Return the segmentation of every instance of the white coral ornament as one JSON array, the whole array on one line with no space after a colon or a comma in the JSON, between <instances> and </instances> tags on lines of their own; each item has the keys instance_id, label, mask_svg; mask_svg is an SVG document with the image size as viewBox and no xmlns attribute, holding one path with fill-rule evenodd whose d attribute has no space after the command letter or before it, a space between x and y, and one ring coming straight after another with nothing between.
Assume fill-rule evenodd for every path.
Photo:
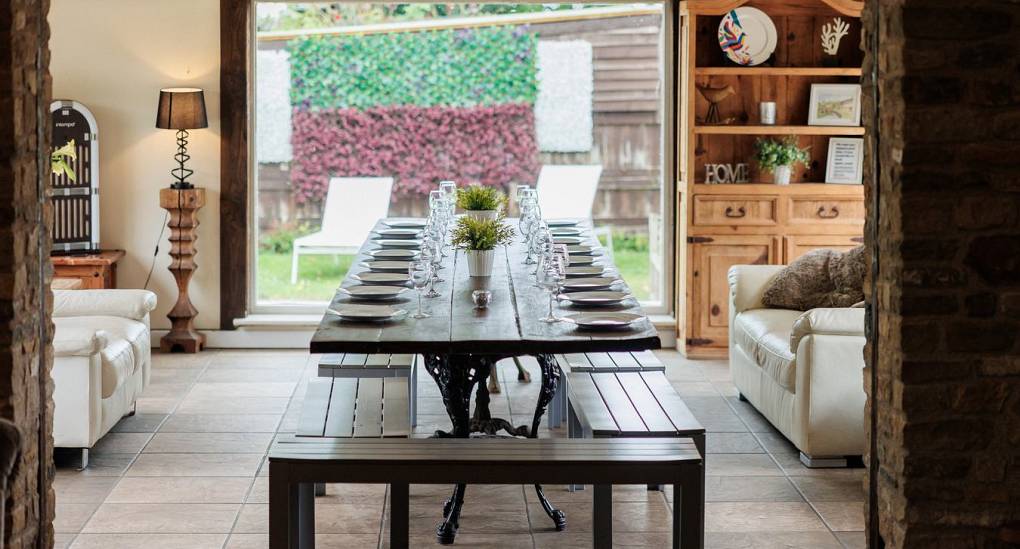
<instances>
[{"instance_id":1,"label":"white coral ornament","mask_svg":"<svg viewBox=\"0 0 1020 549\"><path fill-rule=\"evenodd\" d=\"M841 18L837 17L830 23L823 26L821 36L823 49L825 53L835 56L839 49L841 39L849 34L849 24L843 21Z\"/></svg>"}]
</instances>

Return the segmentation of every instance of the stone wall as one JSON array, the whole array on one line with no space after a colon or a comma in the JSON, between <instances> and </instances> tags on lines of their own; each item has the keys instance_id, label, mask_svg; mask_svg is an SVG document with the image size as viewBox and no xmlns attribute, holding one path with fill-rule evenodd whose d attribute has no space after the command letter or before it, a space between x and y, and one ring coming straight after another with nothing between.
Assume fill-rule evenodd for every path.
<instances>
[{"instance_id":1,"label":"stone wall","mask_svg":"<svg viewBox=\"0 0 1020 549\"><path fill-rule=\"evenodd\" d=\"M877 408L878 506L879 528L886 547L1007 547L1020 542L1020 173L1020 48L1015 36L1020 26L1020 3L989 0L867 0L866 22L877 12L879 25L865 23L869 33L877 32L880 45L878 59L869 56L865 73L878 61L879 117L877 127L868 119L869 131L879 134L879 208L869 211L870 244L878 247L879 273L871 282L876 290L878 360L871 365L878 373L877 391L869 396L869 405Z\"/></svg>"},{"instance_id":2,"label":"stone wall","mask_svg":"<svg viewBox=\"0 0 1020 549\"><path fill-rule=\"evenodd\" d=\"M44 302L49 310L52 296L49 290L49 264L48 253L40 255L40 239L44 250L48 250L48 232L40 228L37 186L40 177L48 177L48 161L50 84L48 70L48 27L45 19L49 5L49 0L0 0L0 326L0 416L15 422L22 434L22 456L12 483L8 488L5 538L0 545L12 549L52 546L53 493L48 480L40 487L40 463L46 479L52 478L52 451L51 418L43 426L43 444L39 445L40 379L44 379L47 393L53 393L50 378L52 326L49 313L40 315L40 305ZM45 416L52 418L52 400L47 394Z\"/></svg>"}]
</instances>

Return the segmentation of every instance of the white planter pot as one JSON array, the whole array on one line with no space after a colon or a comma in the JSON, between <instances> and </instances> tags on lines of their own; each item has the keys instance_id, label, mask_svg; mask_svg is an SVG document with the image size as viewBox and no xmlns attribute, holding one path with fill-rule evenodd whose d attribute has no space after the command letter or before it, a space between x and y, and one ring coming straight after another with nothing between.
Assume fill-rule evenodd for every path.
<instances>
[{"instance_id":1,"label":"white planter pot","mask_svg":"<svg viewBox=\"0 0 1020 549\"><path fill-rule=\"evenodd\" d=\"M469 276L474 277L490 277L492 273L494 262L495 250L466 250L465 253L468 265Z\"/></svg>"},{"instance_id":2,"label":"white planter pot","mask_svg":"<svg viewBox=\"0 0 1020 549\"><path fill-rule=\"evenodd\" d=\"M789 185L790 183L792 172L792 166L777 166L774 171L774 183L778 185Z\"/></svg>"},{"instance_id":3,"label":"white planter pot","mask_svg":"<svg viewBox=\"0 0 1020 549\"><path fill-rule=\"evenodd\" d=\"M498 210L466 210L465 215L470 218L478 220L493 220L497 219L499 212Z\"/></svg>"}]
</instances>

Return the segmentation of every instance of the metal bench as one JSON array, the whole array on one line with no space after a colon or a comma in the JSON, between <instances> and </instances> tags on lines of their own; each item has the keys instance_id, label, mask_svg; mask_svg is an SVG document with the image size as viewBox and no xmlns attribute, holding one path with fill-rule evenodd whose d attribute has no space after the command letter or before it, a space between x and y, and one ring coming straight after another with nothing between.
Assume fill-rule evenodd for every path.
<instances>
[{"instance_id":1,"label":"metal bench","mask_svg":"<svg viewBox=\"0 0 1020 549\"><path fill-rule=\"evenodd\" d=\"M631 352L591 353L558 355L557 359L562 372L608 372L612 373L621 372L665 372L665 365L650 351ZM550 404L548 416L548 427L560 427L567 416L567 395L565 390L559 390Z\"/></svg>"},{"instance_id":2,"label":"metal bench","mask_svg":"<svg viewBox=\"0 0 1020 549\"><path fill-rule=\"evenodd\" d=\"M577 483L594 484L593 505L594 548L612 548L612 484L670 484L674 486L672 547L684 549L702 549L704 534L704 480L702 456L690 440L632 439L574 440L558 439L321 439L283 436L269 450L269 505L270 549L310 548L314 542L314 507L299 506L301 488L315 482L344 483L385 483L390 485L390 548L401 549L409 547L409 484L504 484L539 483L550 484Z\"/></svg>"},{"instance_id":3,"label":"metal bench","mask_svg":"<svg viewBox=\"0 0 1020 549\"><path fill-rule=\"evenodd\" d=\"M318 375L322 377L345 378L383 378L400 377L407 378L408 391L410 408L409 414L412 427L417 425L416 419L417 415L416 389L417 379L416 370L417 356L410 354L362 354L348 353L346 354L325 354L320 358L318 366Z\"/></svg>"}]
</instances>

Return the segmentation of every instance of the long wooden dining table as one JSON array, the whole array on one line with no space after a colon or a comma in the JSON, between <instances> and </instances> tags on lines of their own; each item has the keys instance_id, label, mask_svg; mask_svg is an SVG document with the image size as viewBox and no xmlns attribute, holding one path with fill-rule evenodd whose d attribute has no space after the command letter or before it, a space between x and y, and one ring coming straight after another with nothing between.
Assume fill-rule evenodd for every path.
<instances>
[{"instance_id":1,"label":"long wooden dining table","mask_svg":"<svg viewBox=\"0 0 1020 549\"><path fill-rule=\"evenodd\" d=\"M548 293L535 285L534 265L525 264L526 248L519 235L511 246L497 248L495 264L491 277L470 277L463 251L454 251L442 260L441 281L434 285L440 297L424 299L424 309L431 317L419 319L410 317L417 305L413 296L402 301L409 314L403 320L383 323L349 322L329 311L352 301L338 290L310 342L310 353L417 354L424 358L424 368L437 384L453 427L450 432L438 431L434 436L469 437L472 432L494 434L502 429L516 436L537 437L540 421L559 386L560 373L554 354L656 350L661 344L656 330L647 319L622 330L596 331L580 329L569 322L546 323L540 320L548 311ZM541 385L531 425L513 426L506 419L490 417L486 379L496 374L494 366L500 359L532 355L541 368ZM466 486L460 483L444 507L444 520L437 528L437 536L445 543L451 543L456 533ZM381 219L362 247L341 288L361 284L354 276L370 270L361 263L374 259L369 253L381 247L376 244L377 231L388 227ZM565 528L566 516L551 505L539 486L535 486L540 500L558 530ZM598 307L598 311L641 313L641 306L632 298L614 307ZM493 293L487 308L475 308L471 292L483 288ZM588 221L580 222L586 245L598 246ZM558 304L555 311L560 316L594 309ZM595 264L607 267L607 274L619 275L607 254L598 256ZM476 412L472 419L470 411L471 395L475 392ZM518 221L509 219L505 221L516 229Z\"/></svg>"}]
</instances>

